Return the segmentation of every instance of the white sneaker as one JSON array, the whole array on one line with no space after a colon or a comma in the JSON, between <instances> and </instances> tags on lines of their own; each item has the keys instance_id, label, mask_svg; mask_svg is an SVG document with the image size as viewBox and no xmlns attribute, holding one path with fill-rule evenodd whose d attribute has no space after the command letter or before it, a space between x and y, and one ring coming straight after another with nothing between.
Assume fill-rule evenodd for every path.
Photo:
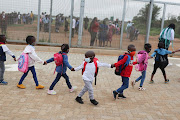
<instances>
[{"instance_id":1,"label":"white sneaker","mask_svg":"<svg viewBox=\"0 0 180 120\"><path fill-rule=\"evenodd\" d=\"M77 86L73 86L71 87L73 88L69 89L70 93L74 92L77 88Z\"/></svg>"},{"instance_id":2,"label":"white sneaker","mask_svg":"<svg viewBox=\"0 0 180 120\"><path fill-rule=\"evenodd\" d=\"M139 91L143 91L147 89L146 88L140 87L139 86Z\"/></svg>"},{"instance_id":3,"label":"white sneaker","mask_svg":"<svg viewBox=\"0 0 180 120\"><path fill-rule=\"evenodd\" d=\"M48 90L48 92L46 92L50 95L55 95L57 93L53 90Z\"/></svg>"},{"instance_id":4,"label":"white sneaker","mask_svg":"<svg viewBox=\"0 0 180 120\"><path fill-rule=\"evenodd\" d=\"M132 81L131 84L134 89L134 87L136 82L134 81Z\"/></svg>"}]
</instances>

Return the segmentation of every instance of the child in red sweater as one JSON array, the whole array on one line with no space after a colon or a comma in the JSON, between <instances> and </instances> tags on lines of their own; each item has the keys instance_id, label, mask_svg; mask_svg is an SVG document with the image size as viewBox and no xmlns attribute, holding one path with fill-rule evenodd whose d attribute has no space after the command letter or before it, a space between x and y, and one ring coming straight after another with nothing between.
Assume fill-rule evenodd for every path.
<instances>
[{"instance_id":1,"label":"child in red sweater","mask_svg":"<svg viewBox=\"0 0 180 120\"><path fill-rule=\"evenodd\" d=\"M118 89L113 91L113 96L115 100L118 93L118 98L127 98L123 95L123 91L128 88L129 84L129 78L131 74L133 68L133 64L136 64L136 62L133 62L133 56L135 55L136 51L136 47L133 45L129 45L128 48L128 53L123 54L125 55L123 59L114 64L112 64L112 67L119 67L121 64L122 66L121 68L124 68L124 69L122 69L120 76L122 77L122 82L123 82L122 86ZM128 58L128 54L131 58L130 63L125 68L124 67L124 65L126 62Z\"/></svg>"}]
</instances>

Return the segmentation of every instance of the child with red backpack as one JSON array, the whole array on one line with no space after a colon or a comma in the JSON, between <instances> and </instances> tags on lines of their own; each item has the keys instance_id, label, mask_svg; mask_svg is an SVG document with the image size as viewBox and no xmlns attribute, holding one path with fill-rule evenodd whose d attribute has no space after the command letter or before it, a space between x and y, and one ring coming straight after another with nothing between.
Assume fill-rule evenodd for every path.
<instances>
[{"instance_id":1,"label":"child with red backpack","mask_svg":"<svg viewBox=\"0 0 180 120\"><path fill-rule=\"evenodd\" d=\"M47 93L51 95L55 95L56 93L53 89L54 87L60 79L62 75L65 78L67 85L71 93L72 92L73 92L75 88L76 90L76 86L72 87L71 82L70 84L69 78L66 73L67 69L67 66L70 70L74 70L74 68L70 65L68 61L68 57L67 55L69 51L69 46L68 44L64 44L61 46L61 50L63 50L58 53L54 54L54 57L46 61L44 65L48 63L50 63L54 61L55 61L56 67L55 71L57 72L57 75L55 79L51 85Z\"/></svg>"},{"instance_id":2,"label":"child with red backpack","mask_svg":"<svg viewBox=\"0 0 180 120\"><path fill-rule=\"evenodd\" d=\"M117 95L118 95L118 98L127 98L123 95L123 91L128 88L129 84L129 78L131 75L132 70L133 68L133 64L136 64L134 63L133 62L133 56L135 55L136 51L136 47L133 45L129 45L128 48L128 53L126 53L122 56L119 56L118 62L114 64L110 65L113 67L116 67L115 73L116 75L120 75L122 77L122 81L123 83L121 87L116 90L113 91L113 96L115 100Z\"/></svg>"},{"instance_id":3,"label":"child with red backpack","mask_svg":"<svg viewBox=\"0 0 180 120\"><path fill-rule=\"evenodd\" d=\"M78 67L73 70L77 71L82 69L82 77L85 84L85 86L84 87L76 98L75 100L79 103L81 104L85 103L83 102L81 97L85 94L84 93L88 91L89 93L89 97L92 104L97 105L98 103L94 98L94 96L92 84L95 74L97 74L97 71L98 67L109 67L110 69L111 65L110 64L104 63L100 63L96 57L95 59L95 53L93 51L89 51L85 53L85 61L83 61L83 64L82 64Z\"/></svg>"},{"instance_id":4,"label":"child with red backpack","mask_svg":"<svg viewBox=\"0 0 180 120\"><path fill-rule=\"evenodd\" d=\"M132 87L134 87L135 83L139 81L140 80L141 80L139 88L140 92L141 90L145 90L146 89L142 87L145 80L146 75L146 71L148 63L149 56L148 54L151 50L151 44L147 43L144 45L144 49L146 50L139 51L137 55L137 65L135 67L136 70L141 72L142 74L140 77L135 80L131 82Z\"/></svg>"}]
</instances>

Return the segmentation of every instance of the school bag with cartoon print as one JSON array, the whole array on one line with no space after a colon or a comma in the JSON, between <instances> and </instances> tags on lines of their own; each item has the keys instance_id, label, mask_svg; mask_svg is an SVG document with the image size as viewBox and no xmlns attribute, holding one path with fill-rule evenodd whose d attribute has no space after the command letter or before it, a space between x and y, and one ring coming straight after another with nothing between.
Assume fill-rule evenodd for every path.
<instances>
[{"instance_id":1,"label":"school bag with cartoon print","mask_svg":"<svg viewBox=\"0 0 180 120\"><path fill-rule=\"evenodd\" d=\"M138 71L142 71L140 72L144 71L145 67L145 65L147 65L148 58L148 54L146 52L144 53L139 53L136 55L136 59L138 60L135 60L139 63L135 65L135 70ZM143 60L144 58L144 54L146 54L146 56L145 60ZM140 62L141 61L143 62Z\"/></svg>"},{"instance_id":2,"label":"school bag with cartoon print","mask_svg":"<svg viewBox=\"0 0 180 120\"><path fill-rule=\"evenodd\" d=\"M121 55L118 57L118 61L122 60L125 56L128 56L128 58L126 62L124 63L124 67L121 66L123 65L121 65L117 67L116 66L115 73L116 75L120 76L122 71L123 70L129 65L131 58L129 55Z\"/></svg>"},{"instance_id":3,"label":"school bag with cartoon print","mask_svg":"<svg viewBox=\"0 0 180 120\"><path fill-rule=\"evenodd\" d=\"M95 80L95 86L96 84L97 79L96 79L98 72L99 69L97 63L98 59L96 58L94 58L93 61L95 65L95 70L96 68L95 72L95 76L94 74ZM84 72L87 64L87 62L84 62L84 66L82 70L82 76Z\"/></svg>"},{"instance_id":4,"label":"school bag with cartoon print","mask_svg":"<svg viewBox=\"0 0 180 120\"><path fill-rule=\"evenodd\" d=\"M20 56L20 58L18 60L18 70L21 72L26 73L28 70L28 64L29 58L28 54L23 52Z\"/></svg>"}]
</instances>

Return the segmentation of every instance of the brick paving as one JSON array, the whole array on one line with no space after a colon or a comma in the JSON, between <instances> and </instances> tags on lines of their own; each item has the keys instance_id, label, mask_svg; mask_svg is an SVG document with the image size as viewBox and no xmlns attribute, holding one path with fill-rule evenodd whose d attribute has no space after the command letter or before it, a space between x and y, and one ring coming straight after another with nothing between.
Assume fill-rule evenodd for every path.
<instances>
[{"instance_id":1,"label":"brick paving","mask_svg":"<svg viewBox=\"0 0 180 120\"><path fill-rule=\"evenodd\" d=\"M72 72L68 69L67 73L73 86L77 86L78 87L76 91L70 94L64 78L61 78L57 84L54 89L57 93L57 95L47 95L47 91L50 85L54 79L56 75L52 75L55 68L55 64L51 63L46 66L41 65L37 63L36 66L36 70L39 82L46 87L42 90L36 90L34 81L31 73L27 76L23 83L26 87L26 89L20 89L16 87L19 80L22 75L23 74L15 69L11 69L11 66L15 67L17 63L7 55L6 70L5 75L5 79L9 84L6 86L0 86L0 120L71 120L116 120L135 119L139 120L143 119L150 120L158 119L175 120L180 120L180 67L177 65L180 64L180 60L176 59L170 58L171 65L166 68L168 78L170 79L170 84L164 84L163 77L160 70L158 70L154 78L155 84L148 84L153 67L153 59L149 60L149 63L147 71L147 76L144 85L146 89L145 91L138 91L138 85L141 83L137 83L134 89L130 86L124 93L127 98L114 100L112 95L112 91L120 87L122 82L120 77L116 76L114 73L114 69L108 68L100 68L99 73L97 80L97 86L93 85L95 98L99 103L99 105L95 106L90 103L89 98L87 93L83 96L84 104L82 105L78 103L74 100L84 85L83 81L81 77L81 71L76 72ZM68 54L70 63L74 68L81 64L84 57L84 54L70 53ZM114 56L96 55L100 62L112 63L116 62L118 56ZM45 60L53 56L54 52L53 51L49 52L38 51L37 53L39 57ZM133 70L130 80L131 81L139 77L140 73ZM17 57L23 51L15 50L11 49L11 45L9 48L14 52Z\"/></svg>"}]
</instances>

